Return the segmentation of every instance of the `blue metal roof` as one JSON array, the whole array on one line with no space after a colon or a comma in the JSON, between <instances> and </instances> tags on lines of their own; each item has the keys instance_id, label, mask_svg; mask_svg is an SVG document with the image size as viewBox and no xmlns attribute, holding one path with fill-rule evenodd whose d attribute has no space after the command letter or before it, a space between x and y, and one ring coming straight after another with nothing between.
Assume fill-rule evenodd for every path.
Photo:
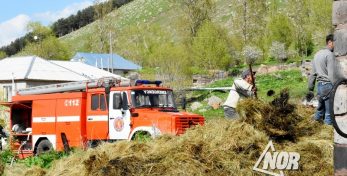
<instances>
[{"instance_id":1,"label":"blue metal roof","mask_svg":"<svg viewBox=\"0 0 347 176\"><path fill-rule=\"evenodd\" d=\"M89 65L104 69L107 69L111 63L110 59L112 58L113 62L112 66L110 68L121 70L137 70L142 68L142 67L116 54L107 54L93 53L89 53L77 52L75 56L70 60L73 61L77 61L82 62Z\"/></svg>"}]
</instances>

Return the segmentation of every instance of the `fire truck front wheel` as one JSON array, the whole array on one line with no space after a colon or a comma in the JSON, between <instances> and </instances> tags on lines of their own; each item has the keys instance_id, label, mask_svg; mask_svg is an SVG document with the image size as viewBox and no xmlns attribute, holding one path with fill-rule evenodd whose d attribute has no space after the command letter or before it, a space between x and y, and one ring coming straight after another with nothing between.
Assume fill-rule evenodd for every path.
<instances>
[{"instance_id":1,"label":"fire truck front wheel","mask_svg":"<svg viewBox=\"0 0 347 176\"><path fill-rule=\"evenodd\" d=\"M145 131L139 131L137 132L133 135L132 140L143 142L146 142L151 140L152 138L150 133Z\"/></svg>"},{"instance_id":2,"label":"fire truck front wheel","mask_svg":"<svg viewBox=\"0 0 347 176\"><path fill-rule=\"evenodd\" d=\"M40 142L37 147L37 151L36 154L38 155L49 152L50 151L54 148L53 147L50 141L46 139L45 139L41 141Z\"/></svg>"}]
</instances>

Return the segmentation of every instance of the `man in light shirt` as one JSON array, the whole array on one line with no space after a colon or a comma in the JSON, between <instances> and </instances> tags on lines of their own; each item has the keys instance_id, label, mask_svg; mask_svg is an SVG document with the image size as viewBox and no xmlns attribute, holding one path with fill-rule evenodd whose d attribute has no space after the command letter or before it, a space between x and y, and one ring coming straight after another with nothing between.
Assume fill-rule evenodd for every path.
<instances>
[{"instance_id":1,"label":"man in light shirt","mask_svg":"<svg viewBox=\"0 0 347 176\"><path fill-rule=\"evenodd\" d=\"M238 102L240 98L249 97L253 97L256 90L256 89L252 84L252 76L250 70L246 70L242 72L241 78L235 79L227 99L223 105L225 118L229 119L233 119L238 117L238 115L236 111L236 107ZM253 75L255 75L255 72L253 72Z\"/></svg>"},{"instance_id":2,"label":"man in light shirt","mask_svg":"<svg viewBox=\"0 0 347 176\"><path fill-rule=\"evenodd\" d=\"M326 37L326 47L320 50L316 53L312 62L312 73L309 78L308 83L309 94L313 94L314 86L317 81L317 92L319 103L316 112L314 116L314 120L318 121L322 121L324 119L325 124L332 125L332 122L330 112L330 108L329 110L330 104L329 97L334 84L336 80L337 73L336 72L336 62L335 57L333 52L334 46L334 40L335 42L334 36L331 34Z\"/></svg>"}]
</instances>

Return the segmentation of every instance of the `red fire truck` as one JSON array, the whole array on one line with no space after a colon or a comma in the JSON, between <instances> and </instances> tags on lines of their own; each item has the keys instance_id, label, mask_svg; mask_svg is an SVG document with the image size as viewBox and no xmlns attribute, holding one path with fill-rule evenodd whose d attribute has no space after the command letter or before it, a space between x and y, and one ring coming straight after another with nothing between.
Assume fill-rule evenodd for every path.
<instances>
[{"instance_id":1,"label":"red fire truck","mask_svg":"<svg viewBox=\"0 0 347 176\"><path fill-rule=\"evenodd\" d=\"M74 82L35 87L20 90L17 95L12 98L12 102L1 104L10 107L10 119L12 130L10 134L10 138L11 150L17 153L19 158L23 158L52 150L62 151L74 147L78 147L87 148L101 141L131 140L139 133L146 134L153 138L162 134L169 134L178 135L184 133L187 128L198 124L203 125L204 121L203 116L186 112L179 112L174 104L173 90L162 86L160 81L153 81L139 80L133 85L122 83L118 80L107 78L86 82Z\"/></svg>"}]
</instances>

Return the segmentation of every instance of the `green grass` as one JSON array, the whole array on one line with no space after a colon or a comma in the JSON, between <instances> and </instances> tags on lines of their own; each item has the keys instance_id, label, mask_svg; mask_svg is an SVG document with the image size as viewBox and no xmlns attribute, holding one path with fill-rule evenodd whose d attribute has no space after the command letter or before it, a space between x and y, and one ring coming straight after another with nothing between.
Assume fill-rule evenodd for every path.
<instances>
[{"instance_id":1,"label":"green grass","mask_svg":"<svg viewBox=\"0 0 347 176\"><path fill-rule=\"evenodd\" d=\"M68 156L68 154L63 152L61 152L51 151L51 152L43 154L42 155L29 157L22 160L18 160L15 162L21 163L28 167L32 167L34 165L38 166L42 168L50 168L53 162L54 161L62 158ZM0 155L1 159L0 162L10 164L12 159L14 156L13 152L9 150L5 150L1 152L0 151Z\"/></svg>"},{"instance_id":2,"label":"green grass","mask_svg":"<svg viewBox=\"0 0 347 176\"><path fill-rule=\"evenodd\" d=\"M304 77L302 77L301 71L297 69L292 70L282 71L281 71L265 75L261 75L257 76L256 80L256 84L258 88L258 95L260 99L265 100L271 100L272 98L267 96L266 94L268 90L274 90L276 93L276 95L282 90L286 88L289 89L289 92L292 100L301 100L304 96L307 91L307 79Z\"/></svg>"},{"instance_id":3,"label":"green grass","mask_svg":"<svg viewBox=\"0 0 347 176\"><path fill-rule=\"evenodd\" d=\"M51 151L51 152L43 154L42 155L25 158L24 160L19 160L20 163L24 163L27 167L31 167L34 165L38 166L42 168L50 168L53 162L54 161L62 158L68 156L68 154L63 152Z\"/></svg>"},{"instance_id":4,"label":"green grass","mask_svg":"<svg viewBox=\"0 0 347 176\"><path fill-rule=\"evenodd\" d=\"M213 88L216 87L231 87L233 83L234 79L235 78L229 77L228 78L221 80L216 81L206 87L210 87Z\"/></svg>"},{"instance_id":5,"label":"green grass","mask_svg":"<svg viewBox=\"0 0 347 176\"><path fill-rule=\"evenodd\" d=\"M279 71L274 73L261 75L257 75L256 78L256 84L258 91L258 97L263 100L269 100L273 98L268 97L266 94L268 90L273 90L277 93L281 92L279 91L285 88L288 88L292 99L301 99L305 94L307 90L307 79L303 77L302 76L301 71L298 69L294 69L292 70ZM221 80L220 80L213 83L207 86L208 87L231 87L233 82L233 78L229 78Z\"/></svg>"},{"instance_id":6,"label":"green grass","mask_svg":"<svg viewBox=\"0 0 347 176\"><path fill-rule=\"evenodd\" d=\"M151 135L147 132L137 132L134 137L134 140L141 143L147 142L152 140Z\"/></svg>"},{"instance_id":7,"label":"green grass","mask_svg":"<svg viewBox=\"0 0 347 176\"><path fill-rule=\"evenodd\" d=\"M199 108L199 110L193 111L193 113L202 115L203 117L204 115L205 120L209 120L219 118L224 118L224 111L221 106L219 109L214 109L210 107L206 104L205 105L204 103L203 108ZM206 109L207 110L203 112L201 111L200 110L202 109Z\"/></svg>"},{"instance_id":8,"label":"green grass","mask_svg":"<svg viewBox=\"0 0 347 176\"><path fill-rule=\"evenodd\" d=\"M14 155L12 152L13 151L8 150L4 150L0 152L0 157L2 162L5 163L10 163Z\"/></svg>"}]
</instances>

